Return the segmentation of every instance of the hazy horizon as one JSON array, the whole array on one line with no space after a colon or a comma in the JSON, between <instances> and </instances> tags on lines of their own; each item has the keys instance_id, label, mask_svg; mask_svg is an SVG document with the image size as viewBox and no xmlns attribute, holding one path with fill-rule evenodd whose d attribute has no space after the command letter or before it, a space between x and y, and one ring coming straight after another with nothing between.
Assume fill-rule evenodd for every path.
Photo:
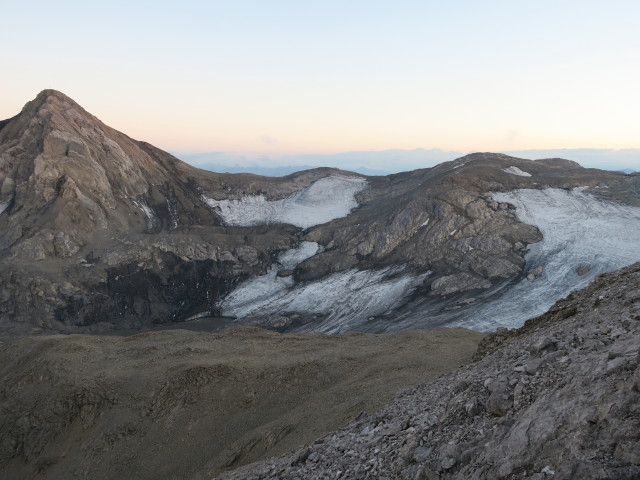
<instances>
[{"instance_id":1,"label":"hazy horizon","mask_svg":"<svg viewBox=\"0 0 640 480\"><path fill-rule=\"evenodd\" d=\"M192 165L209 170L223 170L232 173L246 172L264 174L271 172L274 176L283 175L307 168L332 167L373 175L379 175L430 167L443 162L454 160L472 152L463 152L447 151L435 148L406 150L394 149L379 151L343 152L332 154L274 155L257 155L217 152L206 152L193 154L172 152L175 156ZM596 168L606 170L638 170L640 166L640 149L626 149L622 150L602 149L541 149L537 150L505 151L497 152L520 158L534 160L546 158L562 158L575 161L586 168Z\"/></svg>"}]
</instances>

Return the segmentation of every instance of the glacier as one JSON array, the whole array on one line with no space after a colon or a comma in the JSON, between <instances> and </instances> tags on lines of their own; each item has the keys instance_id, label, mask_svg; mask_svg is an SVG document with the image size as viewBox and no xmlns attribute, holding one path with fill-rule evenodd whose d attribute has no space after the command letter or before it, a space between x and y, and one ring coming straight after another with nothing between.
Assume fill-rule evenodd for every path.
<instances>
[{"instance_id":1,"label":"glacier","mask_svg":"<svg viewBox=\"0 0 640 480\"><path fill-rule=\"evenodd\" d=\"M219 209L219 213L226 225L234 226L253 226L267 224L287 223L304 229L346 216L359 205L355 196L368 186L367 182L364 178L333 175L316 181L309 186L294 194L283 199L270 201L266 199L264 195L247 196L237 200L217 200L203 196L206 203L213 208Z\"/></svg>"},{"instance_id":2,"label":"glacier","mask_svg":"<svg viewBox=\"0 0 640 480\"><path fill-rule=\"evenodd\" d=\"M299 263L314 255L323 251L323 247L314 242L302 242L298 247L281 253L267 274L251 278L241 284L220 302L218 306L223 315L239 318L270 315L289 312L300 312L324 315L322 322L302 327L299 331L310 331L324 333L338 333L356 330L376 316L387 315L405 304L408 297L422 284L428 273L418 274L404 272L404 267L389 267L374 271L360 271L353 269L332 274L317 281L295 283L293 276L279 277L277 272L293 269Z\"/></svg>"},{"instance_id":3,"label":"glacier","mask_svg":"<svg viewBox=\"0 0 640 480\"><path fill-rule=\"evenodd\" d=\"M558 300L566 296L573 290L584 288L599 274L616 270L640 260L640 208L604 200L585 192L583 188L577 188L570 191L554 188L544 190L522 189L504 193L492 193L493 200L513 204L518 221L537 226L543 234L543 241L530 245L525 258L526 262L525 273L538 266L543 266L542 275L530 282L525 275L516 282L498 286L481 297L481 303L466 308L451 315L433 314L429 323L459 326L481 331L491 331L501 327L513 328L520 327L528 319L543 314ZM407 317L403 328L415 328L416 319ZM587 273L579 274L581 268L589 269Z\"/></svg>"},{"instance_id":4,"label":"glacier","mask_svg":"<svg viewBox=\"0 0 640 480\"><path fill-rule=\"evenodd\" d=\"M518 221L537 226L544 236L541 242L529 245L523 274L514 279L509 279L477 295L474 302L451 310L452 301L416 293L424 288L424 281L431 272L417 273L402 265L373 270L348 270L331 274L319 280L296 283L293 277L278 278L278 271L285 269L291 270L300 262L322 251L322 246L311 242L303 242L295 249L282 253L267 275L252 278L241 284L219 304L224 315L239 317L261 316L290 312L318 313L323 316L315 322L297 327L294 331L326 333L339 333L352 331L381 332L441 326L467 328L479 331L491 331L501 327L515 328L520 326L528 319L544 313L557 301L575 289L583 288L598 274L618 269L640 260L640 208L604 200L585 192L582 188L570 190L550 188L544 190L522 189L504 193L491 193L494 200L514 205ZM542 273L532 281L527 279L527 272L539 266L543 267Z\"/></svg>"}]
</instances>

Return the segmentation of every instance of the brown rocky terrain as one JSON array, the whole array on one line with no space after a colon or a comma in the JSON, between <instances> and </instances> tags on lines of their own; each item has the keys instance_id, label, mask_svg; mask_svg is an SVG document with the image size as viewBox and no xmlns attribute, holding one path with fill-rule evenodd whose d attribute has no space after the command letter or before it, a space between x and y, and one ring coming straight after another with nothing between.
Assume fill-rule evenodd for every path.
<instances>
[{"instance_id":1,"label":"brown rocky terrain","mask_svg":"<svg viewBox=\"0 0 640 480\"><path fill-rule=\"evenodd\" d=\"M482 335L463 329L414 330L385 335L353 334L334 336L280 334L251 327L215 333L185 332L175 327L212 330L241 324L283 331L318 327L328 314L305 307L329 299L331 311L349 306L337 325L360 312L358 282L369 289L365 302L384 306L350 330L381 331L412 327L410 315L443 324L478 312L487 318L496 313L490 299L516 284L529 290L548 281L554 299L568 292L565 280L586 283L620 250L626 251L611 264L626 265L637 259L633 234L639 226L640 175L587 169L563 158L532 161L481 152L433 167L384 177L369 177L333 169L315 169L279 178L214 173L195 169L163 151L111 129L60 92L45 90L16 116L0 123L0 476L11 478L207 478L240 466L222 478L514 478L639 478L639 317L640 264L600 277L585 290L576 292L518 330L501 330L482 341L474 364L455 370L470 360ZM587 225L577 233L588 237L592 227L611 244L586 244L586 256L563 272L562 265L545 263L543 229L520 221L514 205L519 199L498 192L533 192L554 191L543 203L562 197L581 206L561 222ZM224 313L222 303L240 290L250 278L249 295L282 287L295 297L306 287L316 291L309 302L282 309L232 318L210 317ZM303 208L303 223L277 209L283 205ZM385 298L389 290L379 289L380 275L402 294ZM545 248L569 253L570 236ZM393 403L377 413L399 388L406 388ZM325 206L331 215L318 222L313 217ZM124 335L48 335L57 332ZM338 284L336 274L352 275L346 283ZM333 197L342 197L344 205L326 204ZM546 230L544 236L559 238L559 231ZM529 196L516 208L527 211ZM299 449L276 460L263 459ZM528 302L548 301L536 294Z\"/></svg>"},{"instance_id":2,"label":"brown rocky terrain","mask_svg":"<svg viewBox=\"0 0 640 480\"><path fill-rule=\"evenodd\" d=\"M306 335L284 335L259 329L241 328L214 334L179 331L153 332L124 337L78 335L29 337L0 346L0 478L25 479L89 478L94 479L180 479L209 478L225 469L292 450L339 427L362 412L373 412L390 401L397 390L419 384L470 361L482 335L462 329L424 330L381 335L351 334L340 336Z\"/></svg>"},{"instance_id":3,"label":"brown rocky terrain","mask_svg":"<svg viewBox=\"0 0 640 480\"><path fill-rule=\"evenodd\" d=\"M375 414L359 417L344 429L325 436L287 456L238 469L218 478L256 480L265 478L298 479L344 478L353 479L546 479L640 479L640 262L617 272L601 275L586 289L575 292L555 304L549 312L528 322L518 330L500 331L484 340L476 362L424 385L406 390L398 395L393 403Z\"/></svg>"},{"instance_id":4,"label":"brown rocky terrain","mask_svg":"<svg viewBox=\"0 0 640 480\"><path fill-rule=\"evenodd\" d=\"M329 176L365 177L333 169L317 169L276 178L244 174L220 174L196 169L147 143L136 141L102 123L69 98L53 90L45 90L16 116L0 123L0 318L0 341L27 334L54 332L62 330L87 332L145 328L188 319L206 312L216 314L217 302L245 277L266 273L278 253L293 247L303 240L317 242L325 249L288 272L296 282L309 282L338 271L378 269L399 264L417 275L430 272L413 296L445 299L455 295L452 306L500 284L524 274L526 246L542 238L536 227L519 222L508 204L492 201L491 192L520 188L583 187L598 197L640 206L640 176L582 168L573 162L559 159L531 161L495 154L474 154L432 168L382 177L366 177L367 188L357 194L358 207L345 217L305 229L283 224L236 226L226 225L220 210L206 200L236 200L261 195L268 200L285 199ZM272 318L246 321L267 326L279 323Z\"/></svg>"},{"instance_id":5,"label":"brown rocky terrain","mask_svg":"<svg viewBox=\"0 0 640 480\"><path fill-rule=\"evenodd\" d=\"M7 338L30 332L58 330L71 326L94 326L105 321L120 328L138 328L142 325L180 320L211 307L213 300L240 276L262 272L270 265L272 252L288 248L297 242L294 228L279 226L248 230L223 227L217 214L202 199L202 194L227 198L260 193L279 199L337 170L321 169L291 175L281 180L245 174L225 175L198 170L148 144L134 140L106 126L65 95L53 90L44 90L15 117L0 124L0 256L4 265L0 272L2 335Z\"/></svg>"}]
</instances>

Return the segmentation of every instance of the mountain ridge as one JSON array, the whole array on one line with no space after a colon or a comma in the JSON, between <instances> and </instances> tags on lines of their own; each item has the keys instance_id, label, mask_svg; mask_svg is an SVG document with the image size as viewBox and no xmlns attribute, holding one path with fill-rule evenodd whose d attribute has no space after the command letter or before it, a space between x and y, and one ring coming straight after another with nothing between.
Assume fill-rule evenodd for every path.
<instances>
[{"instance_id":1,"label":"mountain ridge","mask_svg":"<svg viewBox=\"0 0 640 480\"><path fill-rule=\"evenodd\" d=\"M383 278L386 291L393 289L393 311L376 310L371 324L348 327L382 331L393 327L393 317L415 299L438 310L468 307L480 294L527 275L526 256L530 245L542 239L536 226L521 223L508 203L492 201L491 194L519 189L582 188L597 198L639 206L638 177L589 169L563 159L525 160L502 154L476 153L432 167L375 178L333 168L317 168L277 178L245 174L222 174L200 170L147 143L137 141L103 124L63 93L45 89L0 131L0 256L6 264L0 275L0 284L7 293L0 305L0 326L9 338L18 332L142 328L222 313L222 301L246 279L266 276L279 255L307 241L319 244L317 253L282 273L278 284L293 292L334 275ZM273 309L239 321L265 326L278 324L283 328L317 328L332 315L327 311L312 312L304 304L299 311ZM268 219L269 213L293 202L305 212L304 228ZM253 224L234 224L224 215L249 206L254 209ZM363 182L363 190L336 192L350 180ZM318 223L313 209L324 204L330 216ZM414 279L399 287L404 274ZM404 268L405 274L391 273Z\"/></svg>"}]
</instances>

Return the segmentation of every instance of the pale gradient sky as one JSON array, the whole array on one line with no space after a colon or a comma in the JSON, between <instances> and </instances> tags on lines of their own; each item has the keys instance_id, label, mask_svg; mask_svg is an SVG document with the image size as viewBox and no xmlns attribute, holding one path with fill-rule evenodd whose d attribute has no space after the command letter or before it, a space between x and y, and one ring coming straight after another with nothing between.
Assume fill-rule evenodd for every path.
<instances>
[{"instance_id":1,"label":"pale gradient sky","mask_svg":"<svg viewBox=\"0 0 640 480\"><path fill-rule=\"evenodd\" d=\"M468 151L575 148L640 148L640 4L637 0L493 1L303 1L279 0L261 1L101 2L63 1L3 2L0 18L2 72L0 78L0 119L13 116L42 89L53 88L66 93L106 123L134 137L170 151L187 153L211 151L272 155L417 148Z\"/></svg>"}]
</instances>

